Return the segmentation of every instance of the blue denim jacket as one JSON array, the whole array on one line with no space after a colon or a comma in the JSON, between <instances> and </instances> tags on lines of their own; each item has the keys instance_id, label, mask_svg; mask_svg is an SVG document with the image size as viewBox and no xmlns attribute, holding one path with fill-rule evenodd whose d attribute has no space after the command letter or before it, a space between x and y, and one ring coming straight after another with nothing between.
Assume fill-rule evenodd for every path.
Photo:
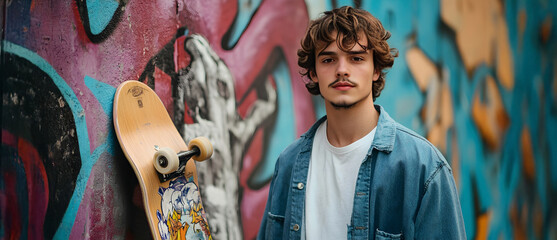
<instances>
[{"instance_id":1,"label":"blue denim jacket","mask_svg":"<svg viewBox=\"0 0 557 240\"><path fill-rule=\"evenodd\" d=\"M441 153L427 140L410 130L395 122L382 107L376 104L376 108L380 113L375 136L367 155L360 168L356 184L351 222L349 226L347 239L466 239L460 204L451 169ZM267 204L257 239L300 239L302 231L305 199L305 188L314 136L318 126L327 118L323 117L302 136L282 152L277 161L270 188Z\"/></svg>"}]
</instances>

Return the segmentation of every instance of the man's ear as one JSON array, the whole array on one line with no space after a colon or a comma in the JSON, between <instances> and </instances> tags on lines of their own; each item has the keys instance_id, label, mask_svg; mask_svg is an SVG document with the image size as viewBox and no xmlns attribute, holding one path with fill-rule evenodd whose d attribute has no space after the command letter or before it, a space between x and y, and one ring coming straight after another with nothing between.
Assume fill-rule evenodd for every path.
<instances>
[{"instance_id":1,"label":"man's ear","mask_svg":"<svg viewBox=\"0 0 557 240\"><path fill-rule=\"evenodd\" d=\"M380 75L380 71L375 70L373 75L372 80L375 81L379 79Z\"/></svg>"},{"instance_id":2,"label":"man's ear","mask_svg":"<svg viewBox=\"0 0 557 240\"><path fill-rule=\"evenodd\" d=\"M317 75L316 76L315 71L311 70L309 70L309 76L312 81L316 83L318 82Z\"/></svg>"}]
</instances>

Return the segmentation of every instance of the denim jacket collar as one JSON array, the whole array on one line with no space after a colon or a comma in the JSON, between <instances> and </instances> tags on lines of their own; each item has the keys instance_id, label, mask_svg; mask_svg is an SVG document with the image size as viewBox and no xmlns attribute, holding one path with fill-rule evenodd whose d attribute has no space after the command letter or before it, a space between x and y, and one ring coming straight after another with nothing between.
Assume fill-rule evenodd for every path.
<instances>
[{"instance_id":1,"label":"denim jacket collar","mask_svg":"<svg viewBox=\"0 0 557 240\"><path fill-rule=\"evenodd\" d=\"M379 113L379 117L376 130L375 136L371 147L367 155L371 155L372 149L376 149L384 152L389 153L393 150L395 142L396 123L380 105L373 105ZM312 143L313 138L317 129L327 118L327 116L324 116L316 122L302 137ZM309 146L305 145L301 152L311 150L311 143Z\"/></svg>"}]
</instances>

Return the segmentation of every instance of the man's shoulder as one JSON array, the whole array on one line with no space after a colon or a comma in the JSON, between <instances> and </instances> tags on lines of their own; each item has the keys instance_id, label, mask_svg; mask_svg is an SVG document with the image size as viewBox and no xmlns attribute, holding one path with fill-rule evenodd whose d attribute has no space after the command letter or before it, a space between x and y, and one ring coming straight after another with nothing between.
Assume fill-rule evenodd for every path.
<instances>
[{"instance_id":1,"label":"man's shoulder","mask_svg":"<svg viewBox=\"0 0 557 240\"><path fill-rule=\"evenodd\" d=\"M426 164L434 166L445 166L450 169L450 167L443 155L432 143L422 136L414 131L406 127L399 123L396 123L396 127L395 146L393 152L404 155L411 159L416 159Z\"/></svg>"},{"instance_id":2,"label":"man's shoulder","mask_svg":"<svg viewBox=\"0 0 557 240\"><path fill-rule=\"evenodd\" d=\"M393 151L385 155L387 161L381 161L386 166L396 166L397 171L400 171L415 177L411 179L419 179L424 189L427 189L429 183L441 173L446 171L448 174L452 174L452 169L441 152L428 140L414 131L396 122L395 140L394 141Z\"/></svg>"},{"instance_id":3,"label":"man's shoulder","mask_svg":"<svg viewBox=\"0 0 557 240\"><path fill-rule=\"evenodd\" d=\"M396 128L396 137L400 140L405 141L404 144L406 145L410 144L410 145L418 147L418 149L426 149L431 150L436 149L434 145L426 139L426 138L412 130L397 122L395 122Z\"/></svg>"},{"instance_id":4,"label":"man's shoulder","mask_svg":"<svg viewBox=\"0 0 557 240\"><path fill-rule=\"evenodd\" d=\"M400 159L423 159L436 160L440 163L446 163L444 157L434 145L421 135L392 119L384 108L379 105L375 105L375 107L380 113L377 128L376 137L373 144L379 151L391 152ZM404 154L401 156L398 154Z\"/></svg>"}]
</instances>

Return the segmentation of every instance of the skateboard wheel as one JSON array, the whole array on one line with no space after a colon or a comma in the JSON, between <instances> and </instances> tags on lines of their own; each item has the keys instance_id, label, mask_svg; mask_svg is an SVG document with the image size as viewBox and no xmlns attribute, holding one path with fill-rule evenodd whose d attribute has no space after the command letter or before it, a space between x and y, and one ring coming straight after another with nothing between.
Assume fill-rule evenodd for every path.
<instances>
[{"instance_id":1,"label":"skateboard wheel","mask_svg":"<svg viewBox=\"0 0 557 240\"><path fill-rule=\"evenodd\" d=\"M162 174L168 174L177 171L179 166L179 159L177 154L173 149L166 147L162 148L161 148L155 153L154 158L154 165L157 171Z\"/></svg>"},{"instance_id":2,"label":"skateboard wheel","mask_svg":"<svg viewBox=\"0 0 557 240\"><path fill-rule=\"evenodd\" d=\"M194 147L199 149L200 151L199 155L196 155L192 157L195 161L203 161L208 159L212 156L213 152L213 147L209 140L205 137L198 137L191 140L188 145L188 148L192 149Z\"/></svg>"}]
</instances>

